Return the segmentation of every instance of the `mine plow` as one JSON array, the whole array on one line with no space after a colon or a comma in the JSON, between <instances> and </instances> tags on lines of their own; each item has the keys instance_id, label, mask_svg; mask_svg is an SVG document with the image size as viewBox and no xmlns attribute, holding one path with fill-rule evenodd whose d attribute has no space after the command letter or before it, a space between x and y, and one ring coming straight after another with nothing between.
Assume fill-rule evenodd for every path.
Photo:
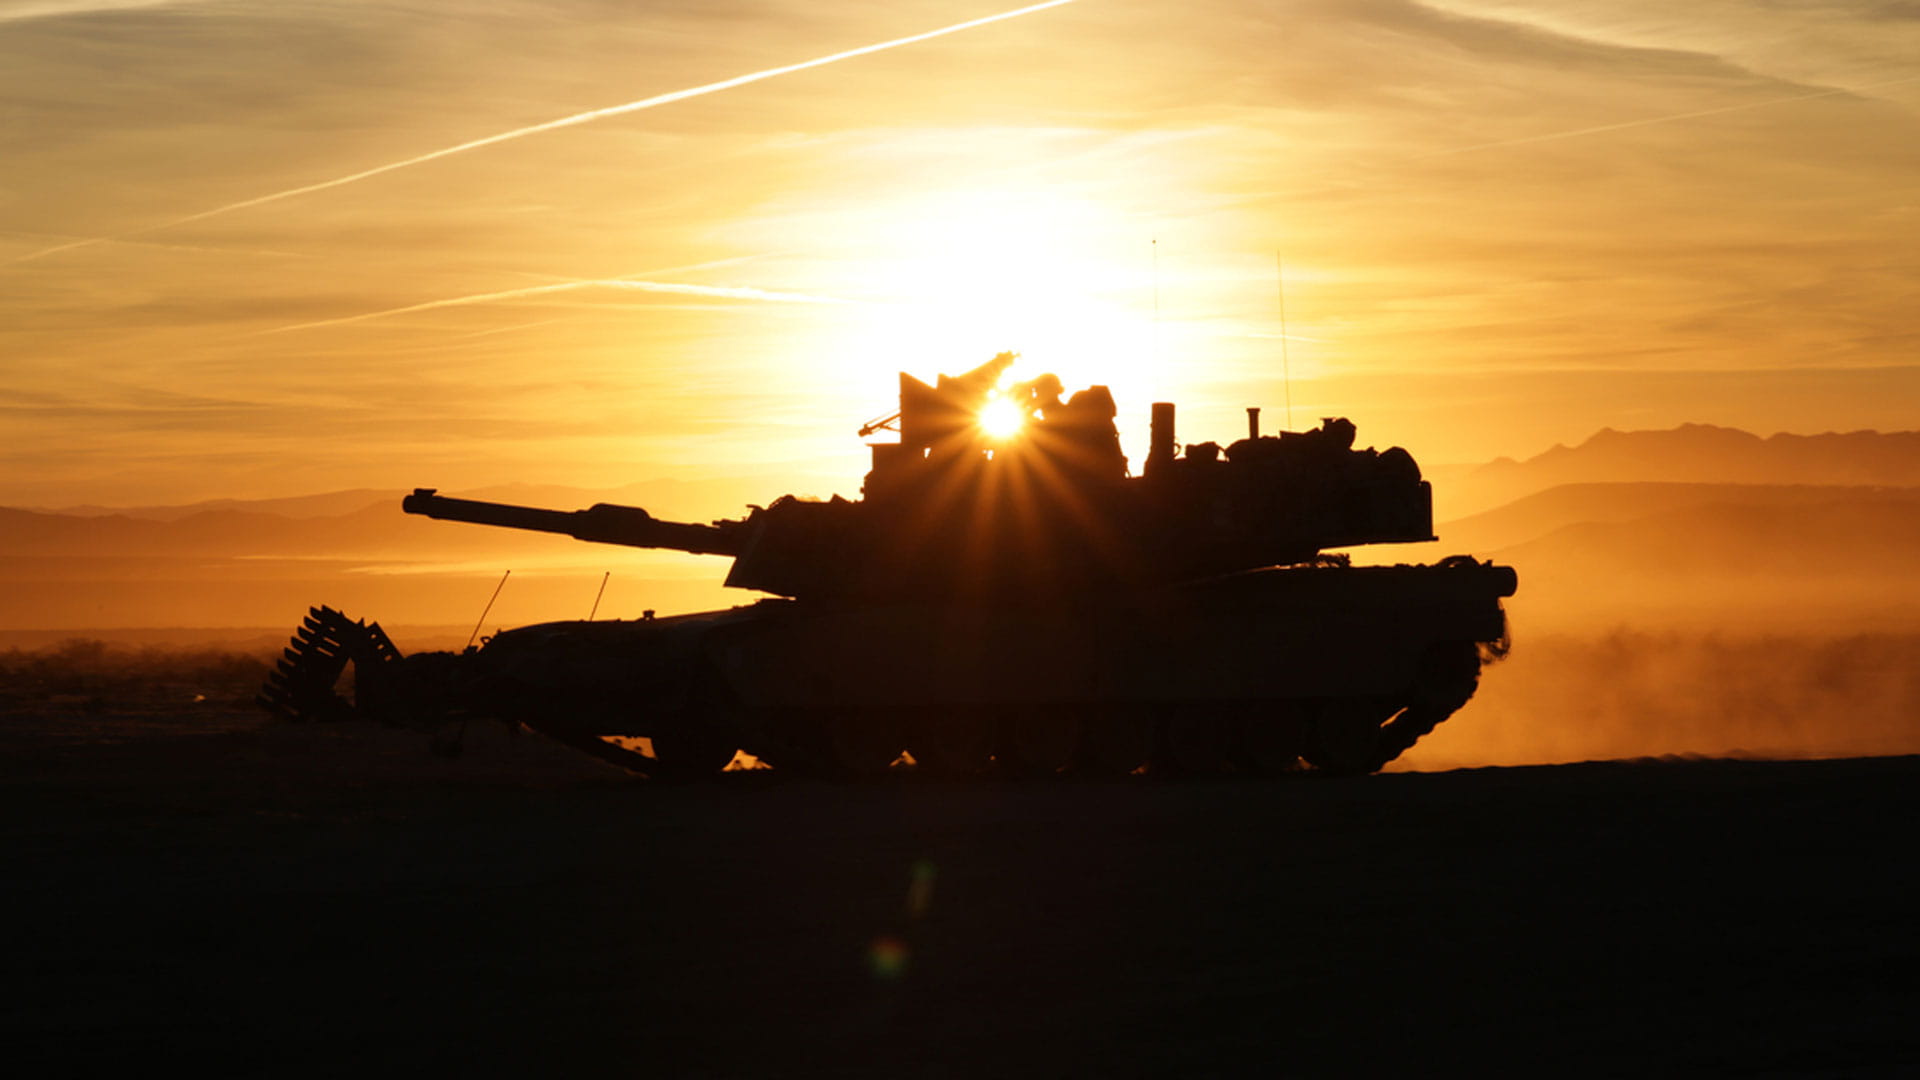
<instances>
[{"instance_id":1,"label":"mine plow","mask_svg":"<svg viewBox=\"0 0 1920 1080\"><path fill-rule=\"evenodd\" d=\"M352 621L342 613L328 606L314 606L296 630L255 700L258 705L277 716L290 721L332 721L370 713L359 699L379 683L389 667L400 663L400 653L380 625ZM350 701L335 689L350 664L354 666L356 700Z\"/></svg>"},{"instance_id":2,"label":"mine plow","mask_svg":"<svg viewBox=\"0 0 1920 1080\"><path fill-rule=\"evenodd\" d=\"M368 721L423 731L431 735L430 750L438 756L459 756L466 725L473 720L504 721L494 710L474 707L490 687L472 684L462 664L474 653L429 652L404 657L379 624L353 620L333 608L322 605L311 608L255 699L258 705L281 719L296 722ZM526 726L562 744L629 771L651 774L660 772L652 757L588 732L542 709L521 710L512 724ZM352 665L352 698L340 693L340 682Z\"/></svg>"}]
</instances>

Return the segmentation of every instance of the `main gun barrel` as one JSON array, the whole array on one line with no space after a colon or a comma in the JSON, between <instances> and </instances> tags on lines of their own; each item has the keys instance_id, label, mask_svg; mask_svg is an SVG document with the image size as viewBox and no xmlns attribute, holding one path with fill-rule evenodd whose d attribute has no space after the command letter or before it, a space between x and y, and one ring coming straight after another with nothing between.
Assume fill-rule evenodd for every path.
<instances>
[{"instance_id":1,"label":"main gun barrel","mask_svg":"<svg viewBox=\"0 0 1920 1080\"><path fill-rule=\"evenodd\" d=\"M439 519L563 534L585 541L635 547L679 550L692 553L737 556L741 551L743 522L726 521L705 525L658 520L641 508L601 503L584 510L562 511L440 496L434 488L419 488L403 499L403 511Z\"/></svg>"}]
</instances>

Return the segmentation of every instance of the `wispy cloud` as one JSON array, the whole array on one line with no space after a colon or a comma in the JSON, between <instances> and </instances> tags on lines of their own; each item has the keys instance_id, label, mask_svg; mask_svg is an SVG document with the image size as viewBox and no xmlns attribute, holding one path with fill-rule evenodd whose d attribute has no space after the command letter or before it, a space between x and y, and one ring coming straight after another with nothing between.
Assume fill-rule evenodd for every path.
<instances>
[{"instance_id":1,"label":"wispy cloud","mask_svg":"<svg viewBox=\"0 0 1920 1080\"><path fill-rule=\"evenodd\" d=\"M184 0L14 0L0 8L0 24L19 21L161 7L180 6Z\"/></svg>"},{"instance_id":2,"label":"wispy cloud","mask_svg":"<svg viewBox=\"0 0 1920 1080\"><path fill-rule=\"evenodd\" d=\"M265 248L219 245L176 243L120 237L111 242L155 250L226 255L248 255L279 258L314 259L320 256L310 252L297 252ZM20 236L43 240L48 238L48 234L7 231L0 235ZM102 242L95 238L88 238L77 241L81 243Z\"/></svg>"},{"instance_id":3,"label":"wispy cloud","mask_svg":"<svg viewBox=\"0 0 1920 1080\"><path fill-rule=\"evenodd\" d=\"M1612 132L1837 96L1856 96L1871 90L1920 81L1920 74L1853 87L1840 87L1719 107L1630 120L1608 124L1494 141L1449 149L1421 156L1429 158Z\"/></svg>"},{"instance_id":4,"label":"wispy cloud","mask_svg":"<svg viewBox=\"0 0 1920 1080\"><path fill-rule=\"evenodd\" d=\"M1245 338L1261 340L1275 340L1294 341L1318 344L1326 344L1328 339L1295 334L1266 331L1246 331L1237 335Z\"/></svg>"},{"instance_id":5,"label":"wispy cloud","mask_svg":"<svg viewBox=\"0 0 1920 1080\"><path fill-rule=\"evenodd\" d=\"M436 160L538 134L599 121L925 41L1069 4L1076 0L1046 0L1040 3L795 63L617 105L587 111L469 141L331 179L242 200L112 236L91 237L45 248L9 260L9 265L211 218L232 212L334 188Z\"/></svg>"},{"instance_id":6,"label":"wispy cloud","mask_svg":"<svg viewBox=\"0 0 1920 1080\"><path fill-rule=\"evenodd\" d=\"M698 284L617 279L594 279L520 288L442 299L357 315L294 324L258 332L262 334L276 334L363 322L423 311L507 301L587 289L608 289L726 299L802 304L842 304L851 302L844 299L748 287L713 286Z\"/></svg>"}]
</instances>

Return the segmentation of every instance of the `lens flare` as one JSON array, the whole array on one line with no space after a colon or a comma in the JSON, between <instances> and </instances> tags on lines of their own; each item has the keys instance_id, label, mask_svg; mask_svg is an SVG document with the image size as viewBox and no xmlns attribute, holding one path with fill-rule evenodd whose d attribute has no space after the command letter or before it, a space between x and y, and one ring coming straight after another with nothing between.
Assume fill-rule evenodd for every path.
<instances>
[{"instance_id":1,"label":"lens flare","mask_svg":"<svg viewBox=\"0 0 1920 1080\"><path fill-rule=\"evenodd\" d=\"M910 949L904 941L891 935L882 935L874 940L869 949L869 962L875 978L885 981L897 980L905 974L910 958Z\"/></svg>"}]
</instances>

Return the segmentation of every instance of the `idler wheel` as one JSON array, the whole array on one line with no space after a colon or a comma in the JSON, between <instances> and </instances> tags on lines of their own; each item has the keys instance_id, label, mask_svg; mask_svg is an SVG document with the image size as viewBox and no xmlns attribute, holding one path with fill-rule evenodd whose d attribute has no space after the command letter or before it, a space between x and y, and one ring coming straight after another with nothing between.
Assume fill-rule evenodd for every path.
<instances>
[{"instance_id":1,"label":"idler wheel","mask_svg":"<svg viewBox=\"0 0 1920 1080\"><path fill-rule=\"evenodd\" d=\"M1229 722L1221 717L1210 715L1198 707L1182 707L1164 711L1159 719L1155 764L1173 775L1189 776L1219 774L1229 770Z\"/></svg>"},{"instance_id":2,"label":"idler wheel","mask_svg":"<svg viewBox=\"0 0 1920 1080\"><path fill-rule=\"evenodd\" d=\"M1044 776L1061 772L1074 763L1083 725L1079 713L1069 708L1052 709L1013 709L1005 718L998 756L1007 770L1015 775Z\"/></svg>"},{"instance_id":3,"label":"idler wheel","mask_svg":"<svg viewBox=\"0 0 1920 1080\"><path fill-rule=\"evenodd\" d=\"M1089 776L1122 776L1130 774L1147 764L1153 750L1154 720L1144 709L1126 709L1111 714L1087 716L1083 724L1075 764L1076 772Z\"/></svg>"},{"instance_id":4,"label":"idler wheel","mask_svg":"<svg viewBox=\"0 0 1920 1080\"><path fill-rule=\"evenodd\" d=\"M991 717L978 711L961 709L929 709L916 718L908 748L918 767L935 776L972 776L985 772L991 764L995 733Z\"/></svg>"},{"instance_id":5,"label":"idler wheel","mask_svg":"<svg viewBox=\"0 0 1920 1080\"><path fill-rule=\"evenodd\" d=\"M720 772L734 759L736 752L733 739L720 731L693 723L664 730L651 737L653 755L658 764L657 770L661 779L688 779L709 776Z\"/></svg>"},{"instance_id":6,"label":"idler wheel","mask_svg":"<svg viewBox=\"0 0 1920 1080\"><path fill-rule=\"evenodd\" d=\"M842 709L830 713L825 719L826 746L833 764L848 778L868 778L884 774L904 749L905 740L891 714L878 709Z\"/></svg>"}]
</instances>

